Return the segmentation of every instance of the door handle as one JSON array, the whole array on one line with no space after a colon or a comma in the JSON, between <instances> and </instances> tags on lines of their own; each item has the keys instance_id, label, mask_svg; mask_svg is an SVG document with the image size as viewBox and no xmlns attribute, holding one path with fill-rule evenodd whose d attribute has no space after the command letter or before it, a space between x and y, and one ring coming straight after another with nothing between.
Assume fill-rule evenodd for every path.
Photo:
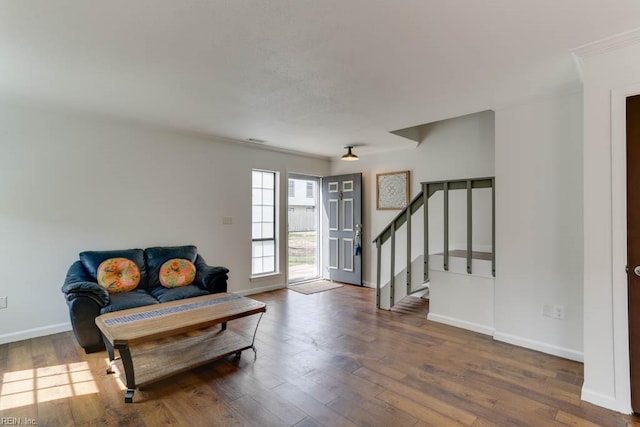
<instances>
[{"instance_id":1,"label":"door handle","mask_svg":"<svg viewBox=\"0 0 640 427\"><path fill-rule=\"evenodd\" d=\"M640 265L639 265L635 267L634 267L633 271L635 275L640 277Z\"/></svg>"}]
</instances>

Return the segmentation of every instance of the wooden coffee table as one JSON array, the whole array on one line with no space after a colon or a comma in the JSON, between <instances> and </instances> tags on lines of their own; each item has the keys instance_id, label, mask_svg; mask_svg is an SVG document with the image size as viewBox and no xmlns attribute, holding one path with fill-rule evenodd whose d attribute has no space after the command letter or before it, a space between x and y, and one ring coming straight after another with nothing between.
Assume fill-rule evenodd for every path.
<instances>
[{"instance_id":1,"label":"wooden coffee table","mask_svg":"<svg viewBox=\"0 0 640 427\"><path fill-rule=\"evenodd\" d=\"M128 388L125 394L125 403L132 403L135 389L234 353L238 359L244 349L255 349L254 345L256 332L262 315L266 310L266 305L261 302L235 294L220 293L114 312L98 316L95 321L102 334L111 361L106 373L113 373L114 363L124 375L123 380ZM251 339L226 329L228 321L256 314L260 315ZM119 350L120 359L115 359L114 348Z\"/></svg>"}]
</instances>

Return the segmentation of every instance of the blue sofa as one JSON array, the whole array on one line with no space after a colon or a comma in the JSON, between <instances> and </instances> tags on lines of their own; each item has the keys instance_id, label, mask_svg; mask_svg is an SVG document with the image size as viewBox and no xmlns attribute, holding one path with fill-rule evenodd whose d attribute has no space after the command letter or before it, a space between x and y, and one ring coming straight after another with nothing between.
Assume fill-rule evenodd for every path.
<instances>
[{"instance_id":1,"label":"blue sofa","mask_svg":"<svg viewBox=\"0 0 640 427\"><path fill-rule=\"evenodd\" d=\"M177 247L155 247L144 249L137 249L102 251L87 251L79 254L79 260L73 263L69 269L62 288L69 310L71 322L76 339L88 354L105 349L100 331L95 324L95 318L101 314L126 309L227 291L228 269L224 267L214 267L207 265L203 258L198 254L196 246L181 246ZM97 283L97 270L101 263L109 258L128 258L136 264L140 271L140 282L136 288L127 292L110 294ZM166 288L160 284L159 273L161 266L167 261L176 258L188 259L196 266L196 277L191 285L173 288Z\"/></svg>"}]
</instances>

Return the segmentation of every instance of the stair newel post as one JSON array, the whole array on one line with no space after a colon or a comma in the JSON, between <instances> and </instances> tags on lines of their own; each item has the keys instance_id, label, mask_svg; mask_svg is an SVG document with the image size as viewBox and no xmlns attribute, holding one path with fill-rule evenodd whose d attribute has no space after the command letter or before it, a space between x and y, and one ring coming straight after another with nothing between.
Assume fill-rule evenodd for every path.
<instances>
[{"instance_id":1,"label":"stair newel post","mask_svg":"<svg viewBox=\"0 0 640 427\"><path fill-rule=\"evenodd\" d=\"M495 268L496 260L495 227L495 178L491 178L492 198L492 274L494 278L495 276L496 266Z\"/></svg>"},{"instance_id":2,"label":"stair newel post","mask_svg":"<svg viewBox=\"0 0 640 427\"><path fill-rule=\"evenodd\" d=\"M396 231L396 225L395 220L391 223L391 230L390 228L391 238L391 242L390 265L390 308L394 307L395 291L395 253Z\"/></svg>"},{"instance_id":3,"label":"stair newel post","mask_svg":"<svg viewBox=\"0 0 640 427\"><path fill-rule=\"evenodd\" d=\"M406 254L407 258L406 276L407 284L406 282L407 291L407 295L411 295L411 258L412 260L411 253L411 215L411 204L408 204L406 212L406 219L407 247Z\"/></svg>"},{"instance_id":4,"label":"stair newel post","mask_svg":"<svg viewBox=\"0 0 640 427\"><path fill-rule=\"evenodd\" d=\"M443 265L443 269L448 272L449 268L449 182L445 181L443 183L444 219L444 244Z\"/></svg>"},{"instance_id":5,"label":"stair newel post","mask_svg":"<svg viewBox=\"0 0 640 427\"><path fill-rule=\"evenodd\" d=\"M381 281L381 240L380 238L376 240L377 257L377 261L376 290L376 304L377 308L380 308L380 303Z\"/></svg>"},{"instance_id":6,"label":"stair newel post","mask_svg":"<svg viewBox=\"0 0 640 427\"><path fill-rule=\"evenodd\" d=\"M429 279L429 221L428 208L429 190L429 186L426 182L422 184L423 200L423 209L424 231L424 239L423 243L424 247L423 252L423 282L427 282Z\"/></svg>"},{"instance_id":7,"label":"stair newel post","mask_svg":"<svg viewBox=\"0 0 640 427\"><path fill-rule=\"evenodd\" d=\"M467 244L467 251L466 256L467 260L467 273L470 274L472 273L472 181L467 179Z\"/></svg>"}]
</instances>

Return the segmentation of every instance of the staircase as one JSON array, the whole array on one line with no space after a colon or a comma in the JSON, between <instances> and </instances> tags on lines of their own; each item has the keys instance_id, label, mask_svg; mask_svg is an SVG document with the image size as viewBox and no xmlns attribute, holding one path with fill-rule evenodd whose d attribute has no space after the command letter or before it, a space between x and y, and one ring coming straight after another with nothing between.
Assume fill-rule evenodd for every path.
<instances>
[{"instance_id":1,"label":"staircase","mask_svg":"<svg viewBox=\"0 0 640 427\"><path fill-rule=\"evenodd\" d=\"M463 267L468 275L473 275L474 271L482 268L477 262L477 258L490 258L491 277L495 277L495 177L485 177L442 181L426 182L421 183L421 191L382 231L372 242L376 244L377 254L376 285L377 292L376 303L378 308L391 309L398 299L404 296L428 291L429 287L431 262L440 257L429 252L429 199L438 192L443 191L443 250L441 255L442 271L449 271L451 266L456 263L455 256L463 255ZM473 251L473 190L491 188L491 253L484 256ZM450 251L449 243L449 195L450 191L466 191L466 249ZM412 221L417 220L423 223L423 248L417 255L412 255L412 238L418 237L412 231ZM382 285L382 248L388 241L389 247L389 281ZM398 234L402 226L404 226L406 248L404 254L395 247ZM396 255L403 256L406 266L396 273ZM417 214L422 207L422 216Z\"/></svg>"}]
</instances>

